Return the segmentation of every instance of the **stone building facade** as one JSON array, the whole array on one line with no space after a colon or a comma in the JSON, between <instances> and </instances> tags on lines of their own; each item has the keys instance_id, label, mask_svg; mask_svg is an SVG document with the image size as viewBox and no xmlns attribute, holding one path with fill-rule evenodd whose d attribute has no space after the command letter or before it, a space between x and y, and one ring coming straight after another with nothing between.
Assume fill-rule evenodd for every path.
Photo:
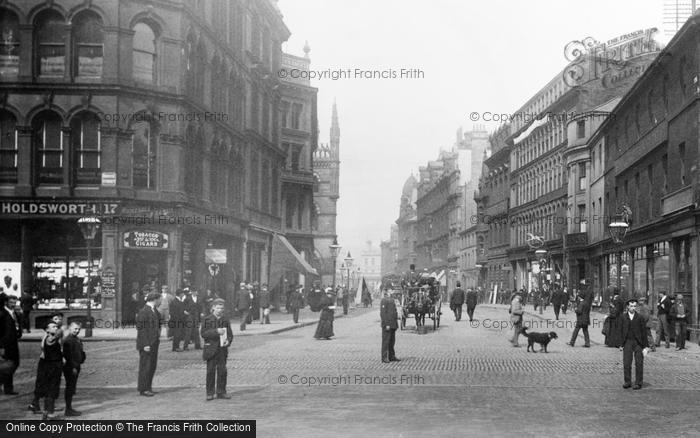
<instances>
[{"instance_id":1,"label":"stone building facade","mask_svg":"<svg viewBox=\"0 0 700 438\"><path fill-rule=\"evenodd\" d=\"M100 0L2 1L0 11L4 37L0 51L0 124L3 138L0 150L1 262L21 264L21 279L44 299L84 297L87 266L86 245L76 224L80 216L98 216L103 222L94 244L93 283L102 308L95 315L102 319L133 320L132 292L170 286L171 290L188 283L199 288L212 288L231 301L238 280L269 282L274 235L282 233L281 180L288 154L280 146L280 83L276 74L282 58L281 44L290 34L274 1L168 0L157 2ZM207 267L213 262L219 263L220 271L214 278Z\"/></svg>"}]
</instances>

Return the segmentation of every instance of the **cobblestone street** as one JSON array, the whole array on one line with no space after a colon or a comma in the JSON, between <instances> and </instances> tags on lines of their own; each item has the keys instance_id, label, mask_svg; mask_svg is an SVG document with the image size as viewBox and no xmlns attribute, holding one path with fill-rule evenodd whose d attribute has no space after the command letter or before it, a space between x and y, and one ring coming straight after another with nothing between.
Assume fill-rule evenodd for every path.
<instances>
[{"instance_id":1,"label":"cobblestone street","mask_svg":"<svg viewBox=\"0 0 700 438\"><path fill-rule=\"evenodd\" d=\"M162 343L154 389L160 393L153 398L139 397L135 390L137 354L132 341L86 342L88 360L81 376L75 403L87 419L214 419L223 418L258 419L258 436L354 436L363 432L372 436L412 436L433 431L441 436L472 433L506 436L508 431L520 430L522 436L625 436L630 435L697 436L697 401L700 394L700 349L694 343L683 353L663 349L649 355L645 361L645 387L642 391L622 390L622 352L596 345L589 349L565 346L572 332L565 327L554 329L560 336L549 345L549 354L526 353L526 342L521 337L521 348L513 348L507 341L511 334L505 306L479 306L475 316L479 322L456 321L445 305L440 329L420 336L411 328L397 332L397 355L403 361L386 365L380 362L380 333L377 308L336 320L333 341L313 340L314 325L276 334L236 337L228 361L230 400L204 401L204 364L199 351L172 353L169 343ZM38 343L22 343L23 361L18 376L20 396L0 398L3 418L34 418L25 410L32 389ZM536 315L526 314L526 322Z\"/></svg>"}]
</instances>

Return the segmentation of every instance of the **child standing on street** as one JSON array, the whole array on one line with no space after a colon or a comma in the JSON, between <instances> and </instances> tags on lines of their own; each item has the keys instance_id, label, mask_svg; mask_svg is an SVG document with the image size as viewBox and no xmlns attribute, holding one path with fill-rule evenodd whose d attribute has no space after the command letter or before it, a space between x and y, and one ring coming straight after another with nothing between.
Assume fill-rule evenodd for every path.
<instances>
[{"instance_id":1,"label":"child standing on street","mask_svg":"<svg viewBox=\"0 0 700 438\"><path fill-rule=\"evenodd\" d=\"M54 415L55 401L58 397L59 393L63 361L58 326L54 321L48 323L45 330L45 334L41 342L41 353L37 369L37 374L34 393L34 399L28 408L36 413L40 410L39 403L40 399L44 397L44 405L43 420L54 420L58 417Z\"/></svg>"}]
</instances>

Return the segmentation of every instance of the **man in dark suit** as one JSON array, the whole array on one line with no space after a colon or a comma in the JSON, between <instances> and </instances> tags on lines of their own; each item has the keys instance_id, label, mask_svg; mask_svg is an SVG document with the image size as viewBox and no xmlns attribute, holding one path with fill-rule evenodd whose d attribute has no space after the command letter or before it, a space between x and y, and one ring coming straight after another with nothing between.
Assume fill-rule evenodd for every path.
<instances>
[{"instance_id":1,"label":"man in dark suit","mask_svg":"<svg viewBox=\"0 0 700 438\"><path fill-rule=\"evenodd\" d=\"M26 330L28 334L31 332L30 327L30 314L33 308L35 301L34 297L26 289L22 294L20 298L20 304L22 311L22 323L21 325L22 331Z\"/></svg>"},{"instance_id":2,"label":"man in dark suit","mask_svg":"<svg viewBox=\"0 0 700 438\"><path fill-rule=\"evenodd\" d=\"M229 320L223 317L224 309L224 301L219 299L213 302L211 308L211 314L204 318L201 330L201 335L204 340L203 359L207 362L206 381L206 400L209 401L213 399L215 393L217 398L222 399L230 399L231 397L226 394L227 376L226 364L228 355L228 349L233 339L233 335Z\"/></svg>"},{"instance_id":3,"label":"man in dark suit","mask_svg":"<svg viewBox=\"0 0 700 438\"><path fill-rule=\"evenodd\" d=\"M172 351L177 352L183 351L180 347L181 342L184 340L185 334L185 327L186 319L184 298L186 297L183 289L177 289L176 292L175 299L169 304L170 322L169 326L173 336L172 347Z\"/></svg>"},{"instance_id":4,"label":"man in dark suit","mask_svg":"<svg viewBox=\"0 0 700 438\"><path fill-rule=\"evenodd\" d=\"M20 361L18 342L22 335L22 331L20 327L20 319L15 310L17 299L15 296L3 294L0 294L0 356L11 363L11 368L6 374L1 376L5 395L17 395L18 393L14 391L13 382L13 376L19 365Z\"/></svg>"},{"instance_id":5,"label":"man in dark suit","mask_svg":"<svg viewBox=\"0 0 700 438\"><path fill-rule=\"evenodd\" d=\"M552 305L556 320L559 320L559 316L562 304L562 292L556 286L552 291L550 301Z\"/></svg>"},{"instance_id":6,"label":"man in dark suit","mask_svg":"<svg viewBox=\"0 0 700 438\"><path fill-rule=\"evenodd\" d=\"M298 324L299 316L299 312L302 307L303 309L303 286L298 284L290 295L289 302L289 309L293 316L293 322Z\"/></svg>"},{"instance_id":7,"label":"man in dark suit","mask_svg":"<svg viewBox=\"0 0 700 438\"><path fill-rule=\"evenodd\" d=\"M584 347L589 348L590 346L590 340L588 331L588 327L590 323L590 316L592 296L582 291L577 298L577 303L575 311L576 315L576 325L570 341L568 344L573 347L578 336L579 330L582 330L584 335Z\"/></svg>"},{"instance_id":8,"label":"man in dark suit","mask_svg":"<svg viewBox=\"0 0 700 438\"><path fill-rule=\"evenodd\" d=\"M461 286L461 282L456 282L456 287L452 294L450 301L450 305L453 312L455 316L455 321L460 321L462 314L462 307L464 303L465 297L465 293Z\"/></svg>"},{"instance_id":9,"label":"man in dark suit","mask_svg":"<svg viewBox=\"0 0 700 438\"><path fill-rule=\"evenodd\" d=\"M140 356L139 363L138 390L140 395L150 397L156 394L152 390L152 382L157 365L159 344L160 322L160 316L156 308L160 300L160 294L151 291L146 298L146 304L138 314L136 319L137 339L137 348Z\"/></svg>"},{"instance_id":10,"label":"man in dark suit","mask_svg":"<svg viewBox=\"0 0 700 438\"><path fill-rule=\"evenodd\" d=\"M199 297L197 289L192 289L189 295L185 299L184 303L185 307L185 327L184 350L188 350L189 343L193 342L195 349L201 349L201 344L199 332L201 320L204 309L202 301Z\"/></svg>"},{"instance_id":11,"label":"man in dark suit","mask_svg":"<svg viewBox=\"0 0 700 438\"><path fill-rule=\"evenodd\" d=\"M78 336L81 329L81 323L77 321L70 322L68 333L65 337L63 343L63 356L64 360L63 371L66 383L65 392L65 416L80 416L82 412L72 409L72 399L76 392L77 382L81 367L86 358L82 343Z\"/></svg>"},{"instance_id":12,"label":"man in dark suit","mask_svg":"<svg viewBox=\"0 0 700 438\"><path fill-rule=\"evenodd\" d=\"M467 312L471 323L473 319L474 310L477 304L478 295L477 292L472 289L469 289L466 294L466 298Z\"/></svg>"},{"instance_id":13,"label":"man in dark suit","mask_svg":"<svg viewBox=\"0 0 700 438\"><path fill-rule=\"evenodd\" d=\"M685 343L687 335L687 324L690 314L688 307L684 302L682 293L677 295L669 313L669 318L672 324L674 321L678 328L676 331L674 326L676 345L676 350L680 350L685 349Z\"/></svg>"},{"instance_id":14,"label":"man in dark suit","mask_svg":"<svg viewBox=\"0 0 700 438\"><path fill-rule=\"evenodd\" d=\"M249 318L251 310L252 304L252 296L251 289L249 289L245 283L241 283L240 289L237 296L237 301L234 310L241 312L241 316L240 331L245 331Z\"/></svg>"},{"instance_id":15,"label":"man in dark suit","mask_svg":"<svg viewBox=\"0 0 700 438\"><path fill-rule=\"evenodd\" d=\"M663 290L659 292L660 296L657 303L658 320L657 337L655 343L656 347L660 347L661 339L665 339L665 347L670 349L670 324L669 317L672 303L670 297L667 296L667 292Z\"/></svg>"},{"instance_id":16,"label":"man in dark suit","mask_svg":"<svg viewBox=\"0 0 700 438\"><path fill-rule=\"evenodd\" d=\"M646 333L646 321L640 315L636 313L637 299L630 299L627 303L628 310L620 316L621 320L623 348L624 388L628 388L632 386L631 381L631 368L633 357L635 362L635 383L633 389L637 390L642 388L643 382L643 364L644 356L648 350L648 339Z\"/></svg>"},{"instance_id":17,"label":"man in dark suit","mask_svg":"<svg viewBox=\"0 0 700 438\"><path fill-rule=\"evenodd\" d=\"M400 359L396 358L394 349L395 343L395 334L398 327L398 315L394 299L390 295L389 291L385 289L385 294L380 304L380 311L382 334L382 349L381 353L382 357L382 362L387 363L393 361L400 361Z\"/></svg>"}]
</instances>

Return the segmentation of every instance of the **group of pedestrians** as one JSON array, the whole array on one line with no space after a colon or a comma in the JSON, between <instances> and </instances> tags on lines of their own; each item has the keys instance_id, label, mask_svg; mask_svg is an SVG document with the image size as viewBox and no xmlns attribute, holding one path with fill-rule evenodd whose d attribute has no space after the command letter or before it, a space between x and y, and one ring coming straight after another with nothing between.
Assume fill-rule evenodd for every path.
<instances>
[{"instance_id":1,"label":"group of pedestrians","mask_svg":"<svg viewBox=\"0 0 700 438\"><path fill-rule=\"evenodd\" d=\"M470 322L473 321L474 313L478 300L478 291L470 288L465 292L461 287L461 283L456 281L456 287L450 297L450 308L453 312L455 317L455 321L460 321L462 316L462 309L465 302L467 306L467 313Z\"/></svg>"},{"instance_id":2,"label":"group of pedestrians","mask_svg":"<svg viewBox=\"0 0 700 438\"><path fill-rule=\"evenodd\" d=\"M636 311L644 321L645 331L649 346L653 351L660 346L663 339L666 348L670 348L670 340L675 337L676 351L686 349L685 344L687 336L687 325L691 311L685 302L682 294L678 294L674 297L669 296L666 291L660 291L658 300L656 305L658 321L655 340L652 335L653 321L651 309L647 306L646 297L639 297ZM603 331L606 346L621 348L624 344L622 328L625 304L621 298L619 292L615 290L608 306L608 314L604 322Z\"/></svg>"},{"instance_id":3,"label":"group of pedestrians","mask_svg":"<svg viewBox=\"0 0 700 438\"><path fill-rule=\"evenodd\" d=\"M239 286L239 290L236 296L236 300L233 311L240 312L241 317L240 330L245 331L247 325L252 323L256 316L259 317L260 324L270 324L271 297L266 283L259 287L259 283L256 282L252 283L241 282Z\"/></svg>"},{"instance_id":4,"label":"group of pedestrians","mask_svg":"<svg viewBox=\"0 0 700 438\"><path fill-rule=\"evenodd\" d=\"M203 337L203 360L207 362L206 371L206 401L212 400L215 396L221 399L231 398L226 394L227 375L226 362L228 355L228 349L234 339L229 319L224 317L224 300L216 298L212 300L209 307L205 307L206 314L197 335ZM153 389L153 379L157 368L162 316L158 310L163 297L160 293L149 293L146 298L146 304L139 312L136 319L137 336L136 345L139 354L138 391L141 396L151 397L157 394ZM180 302L184 304L184 300L180 298ZM183 295L178 291L177 296Z\"/></svg>"}]
</instances>

